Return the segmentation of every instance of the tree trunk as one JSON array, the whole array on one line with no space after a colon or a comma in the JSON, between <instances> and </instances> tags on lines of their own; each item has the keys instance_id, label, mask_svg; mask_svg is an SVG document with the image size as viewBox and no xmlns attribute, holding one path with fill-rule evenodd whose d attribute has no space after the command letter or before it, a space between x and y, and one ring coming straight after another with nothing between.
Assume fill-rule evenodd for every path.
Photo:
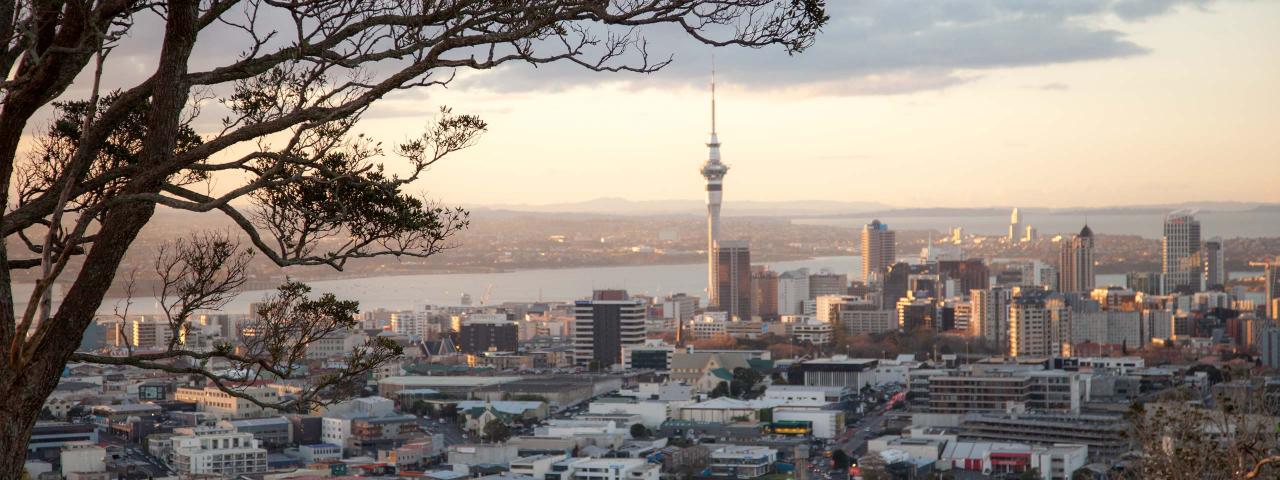
<instances>
[{"instance_id":1,"label":"tree trunk","mask_svg":"<svg viewBox=\"0 0 1280 480\"><path fill-rule=\"evenodd\" d=\"M38 416L44 405L45 400L58 383L60 366L51 374L47 373L52 365L46 361L41 365L36 365L32 368L17 372L8 372L0 385L0 478L7 479L21 478L30 437Z\"/></svg>"}]
</instances>

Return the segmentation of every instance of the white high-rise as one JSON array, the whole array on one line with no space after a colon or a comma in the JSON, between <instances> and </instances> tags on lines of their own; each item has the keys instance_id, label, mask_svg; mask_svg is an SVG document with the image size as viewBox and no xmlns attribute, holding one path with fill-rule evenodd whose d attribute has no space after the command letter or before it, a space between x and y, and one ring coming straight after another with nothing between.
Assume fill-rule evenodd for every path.
<instances>
[{"instance_id":1,"label":"white high-rise","mask_svg":"<svg viewBox=\"0 0 1280 480\"><path fill-rule=\"evenodd\" d=\"M707 289L709 300L709 305L719 305L720 301L717 288L716 255L716 245L720 238L720 215L722 196L723 179L730 167L720 162L719 143L716 130L715 80L713 72L711 87L711 129L710 138L707 144L709 151L708 160L702 165L700 172L706 181L708 217L708 240L707 245L708 267L708 278Z\"/></svg>"},{"instance_id":2,"label":"white high-rise","mask_svg":"<svg viewBox=\"0 0 1280 480\"><path fill-rule=\"evenodd\" d=\"M803 313L802 303L809 299L809 272L807 268L785 272L779 275L777 295L779 315L797 315Z\"/></svg>"},{"instance_id":3,"label":"white high-rise","mask_svg":"<svg viewBox=\"0 0 1280 480\"><path fill-rule=\"evenodd\" d=\"M1007 240L1011 243L1017 242L1022 232L1022 224L1018 208L1014 207L1012 211L1008 235Z\"/></svg>"}]
</instances>

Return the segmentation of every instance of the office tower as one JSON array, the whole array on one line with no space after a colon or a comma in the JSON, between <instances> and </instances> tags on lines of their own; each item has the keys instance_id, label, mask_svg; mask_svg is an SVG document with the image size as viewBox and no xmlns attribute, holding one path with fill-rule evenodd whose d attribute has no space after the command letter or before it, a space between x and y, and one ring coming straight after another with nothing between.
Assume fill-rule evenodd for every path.
<instances>
[{"instance_id":1,"label":"office tower","mask_svg":"<svg viewBox=\"0 0 1280 480\"><path fill-rule=\"evenodd\" d=\"M898 302L896 306L898 314L898 326L901 331L908 333L921 329L939 331L941 326L938 316L938 308L933 298L924 298L902 297Z\"/></svg>"},{"instance_id":2,"label":"office tower","mask_svg":"<svg viewBox=\"0 0 1280 480\"><path fill-rule=\"evenodd\" d=\"M1024 242L1034 242L1039 239L1038 231L1035 227L1031 225L1027 225L1025 228L1025 233L1022 240Z\"/></svg>"},{"instance_id":3,"label":"office tower","mask_svg":"<svg viewBox=\"0 0 1280 480\"><path fill-rule=\"evenodd\" d=\"M1202 267L1198 254L1201 246L1200 224L1190 211L1178 211L1169 214L1165 220L1163 228L1162 254L1163 294L1178 291L1199 291Z\"/></svg>"},{"instance_id":4,"label":"office tower","mask_svg":"<svg viewBox=\"0 0 1280 480\"><path fill-rule=\"evenodd\" d=\"M1094 287L1095 283L1093 250L1094 244L1093 232L1086 224L1078 234L1069 239L1063 239L1060 248L1060 258L1058 268L1059 279L1058 286L1060 291L1072 293L1090 292Z\"/></svg>"},{"instance_id":5,"label":"office tower","mask_svg":"<svg viewBox=\"0 0 1280 480\"><path fill-rule=\"evenodd\" d=\"M136 316L129 319L127 342L133 350L154 351L169 350L174 331L167 319L157 316ZM184 341L187 332L181 330L176 346L181 346Z\"/></svg>"},{"instance_id":6,"label":"office tower","mask_svg":"<svg viewBox=\"0 0 1280 480\"><path fill-rule=\"evenodd\" d=\"M1264 272L1265 288L1265 297L1267 318L1273 321L1280 321L1280 257L1276 257L1273 261L1266 263Z\"/></svg>"},{"instance_id":7,"label":"office tower","mask_svg":"<svg viewBox=\"0 0 1280 480\"><path fill-rule=\"evenodd\" d=\"M749 242L740 240L723 240L716 243L715 250L715 269L716 275L714 303L712 309L727 312L730 318L736 317L749 321L752 314L750 257Z\"/></svg>"},{"instance_id":8,"label":"office tower","mask_svg":"<svg viewBox=\"0 0 1280 480\"><path fill-rule=\"evenodd\" d=\"M518 326L515 322L502 318L469 318L463 321L459 331L459 346L462 352L472 354L479 354L490 351L505 352L514 352L518 351L519 335Z\"/></svg>"},{"instance_id":9,"label":"office tower","mask_svg":"<svg viewBox=\"0 0 1280 480\"><path fill-rule=\"evenodd\" d=\"M430 330L427 326L428 320L425 315L421 315L415 312L409 311L399 311L390 314L389 321L390 328L394 333L422 338L426 338L426 333ZM458 325L454 325L453 331L457 331L461 323L459 318Z\"/></svg>"},{"instance_id":10,"label":"office tower","mask_svg":"<svg viewBox=\"0 0 1280 480\"><path fill-rule=\"evenodd\" d=\"M687 321L693 318L693 316L699 305L700 298L695 296L691 296L683 293L668 295L663 301L663 318L681 321Z\"/></svg>"},{"instance_id":11,"label":"office tower","mask_svg":"<svg viewBox=\"0 0 1280 480\"><path fill-rule=\"evenodd\" d=\"M994 344L1002 350L1007 349L1008 341L1008 321L1009 307L1012 297L1011 289L1003 287L994 287L984 290L974 290L970 292L971 311L969 331L970 335L980 337Z\"/></svg>"},{"instance_id":12,"label":"office tower","mask_svg":"<svg viewBox=\"0 0 1280 480\"><path fill-rule=\"evenodd\" d=\"M843 274L837 274L824 270L819 273L815 274L809 276L809 299L813 300L820 296L827 295L843 295L847 293L848 287L848 283L847 276Z\"/></svg>"},{"instance_id":13,"label":"office tower","mask_svg":"<svg viewBox=\"0 0 1280 480\"><path fill-rule=\"evenodd\" d=\"M909 264L902 262L898 262L889 267L883 279L881 291L881 305L883 309L895 309L899 299L907 295L911 273L911 269Z\"/></svg>"},{"instance_id":14,"label":"office tower","mask_svg":"<svg viewBox=\"0 0 1280 480\"><path fill-rule=\"evenodd\" d=\"M214 314L201 314L198 318L199 324L208 331L227 341L234 341L238 330L239 320L236 316L229 314Z\"/></svg>"},{"instance_id":15,"label":"office tower","mask_svg":"<svg viewBox=\"0 0 1280 480\"><path fill-rule=\"evenodd\" d=\"M751 284L752 311L754 315L758 316L765 320L775 320L779 318L778 292L780 280L779 272L769 270L766 266L752 267Z\"/></svg>"},{"instance_id":16,"label":"office tower","mask_svg":"<svg viewBox=\"0 0 1280 480\"><path fill-rule=\"evenodd\" d=\"M1126 274L1126 284L1127 288L1135 292L1139 292L1151 295L1159 295L1161 292L1161 274L1157 272L1137 272Z\"/></svg>"},{"instance_id":17,"label":"office tower","mask_svg":"<svg viewBox=\"0 0 1280 480\"><path fill-rule=\"evenodd\" d=\"M707 245L708 261L708 287L709 304L713 306L720 305L723 301L719 298L718 283L719 275L716 270L717 262L716 246L720 238L720 214L722 197L723 179L730 167L720 162L720 146L716 130L715 91L714 73L713 73L711 103L711 129L710 138L707 144L709 151L708 160L702 165L700 172L706 181L706 185L708 216L708 241Z\"/></svg>"},{"instance_id":18,"label":"office tower","mask_svg":"<svg viewBox=\"0 0 1280 480\"><path fill-rule=\"evenodd\" d=\"M1216 237L1205 242L1203 246L1202 255L1204 262L1204 285L1206 289L1222 289L1226 283L1226 276L1224 260L1223 243L1220 238Z\"/></svg>"},{"instance_id":19,"label":"office tower","mask_svg":"<svg viewBox=\"0 0 1280 480\"><path fill-rule=\"evenodd\" d=\"M809 271L805 269L799 269L785 272L779 275L778 284L778 298L777 302L779 315L797 315L802 313L802 303L810 298L809 291Z\"/></svg>"},{"instance_id":20,"label":"office tower","mask_svg":"<svg viewBox=\"0 0 1280 480\"><path fill-rule=\"evenodd\" d=\"M1014 207L1012 211L1007 240L1011 243L1017 242L1023 230L1018 208Z\"/></svg>"},{"instance_id":21,"label":"office tower","mask_svg":"<svg viewBox=\"0 0 1280 480\"><path fill-rule=\"evenodd\" d=\"M959 261L943 260L938 262L938 271L941 276L958 282L958 291L954 292L947 291L948 295L955 294L962 295L973 290L988 288L990 283L990 271L982 258Z\"/></svg>"},{"instance_id":22,"label":"office tower","mask_svg":"<svg viewBox=\"0 0 1280 480\"><path fill-rule=\"evenodd\" d=\"M613 365L622 363L621 353L624 346L642 345L645 339L645 307L639 300L630 299L624 290L600 290L593 293L593 299L576 301L574 305L573 346L573 360L576 365L606 369Z\"/></svg>"},{"instance_id":23,"label":"office tower","mask_svg":"<svg viewBox=\"0 0 1280 480\"><path fill-rule=\"evenodd\" d=\"M862 281L866 283L871 283L879 278L896 260L896 247L895 232L889 229L887 225L882 223L878 220L874 220L869 224L864 226L861 233Z\"/></svg>"},{"instance_id":24,"label":"office tower","mask_svg":"<svg viewBox=\"0 0 1280 480\"><path fill-rule=\"evenodd\" d=\"M1271 326L1262 329L1260 334L1258 343L1260 355L1260 362L1265 366L1273 369L1280 368L1280 327Z\"/></svg>"},{"instance_id":25,"label":"office tower","mask_svg":"<svg viewBox=\"0 0 1280 480\"><path fill-rule=\"evenodd\" d=\"M1070 309L1062 297L1039 289L1021 289L1018 295L1014 296L1009 307L1009 355L1014 357L1023 356L1041 357L1070 355Z\"/></svg>"},{"instance_id":26,"label":"office tower","mask_svg":"<svg viewBox=\"0 0 1280 480\"><path fill-rule=\"evenodd\" d=\"M814 318L817 322L824 323L838 323L842 311L853 309L858 307L864 305L863 299L846 295L824 295L818 297L815 301L816 305Z\"/></svg>"}]
</instances>

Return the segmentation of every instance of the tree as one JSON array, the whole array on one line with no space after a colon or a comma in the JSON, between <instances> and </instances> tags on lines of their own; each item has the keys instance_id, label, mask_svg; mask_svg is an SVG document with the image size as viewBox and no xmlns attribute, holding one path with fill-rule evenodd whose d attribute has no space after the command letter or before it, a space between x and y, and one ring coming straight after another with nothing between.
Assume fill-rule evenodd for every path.
<instances>
[{"instance_id":1,"label":"tree","mask_svg":"<svg viewBox=\"0 0 1280 480\"><path fill-rule=\"evenodd\" d=\"M850 456L842 449L835 449L832 454L832 462L833 470L840 471L848 469L850 465Z\"/></svg>"},{"instance_id":2,"label":"tree","mask_svg":"<svg viewBox=\"0 0 1280 480\"><path fill-rule=\"evenodd\" d=\"M84 0L5 3L0 11L0 66L7 75L0 85L0 195L6 208L0 221L5 269L0 269L0 446L0 478L18 478L34 420L67 361L95 361L188 373L233 392L231 383L206 367L224 362L255 365L264 377L298 373L272 361L285 359L302 344L286 336L265 341L270 360L239 355L228 347L198 354L177 346L164 352L108 358L77 354L76 348L117 275L126 253L159 207L227 217L250 249L278 266L318 266L341 269L353 260L392 256L429 257L449 247L452 235L467 225L466 211L441 206L403 191L438 160L472 145L487 126L480 119L443 109L421 136L389 149L409 167L394 173L379 163L386 152L376 140L348 134L371 105L394 91L445 86L458 74L513 63L566 62L594 71L653 72L672 60L648 55L645 26L667 25L696 41L715 46L780 46L793 53L807 48L826 19L823 0L574 0L397 2L384 0L282 1L238 0ZM325 296L312 300L304 287L292 282L278 292L277 310L343 325L353 305ZM230 293L218 285L229 271L219 268L213 280L178 270L174 286L193 289L169 316L172 328L180 333L190 325L183 306L208 304L204 288ZM33 122L51 113L55 121L20 159L18 145ZM102 74L139 64L155 66L131 84ZM36 288L25 299L13 299L15 274L29 276ZM333 392L318 387L319 394L282 406L299 410ZM276 315L273 333L305 324ZM49 291L56 282L69 286L55 309ZM127 58L111 54L121 45L132 49ZM104 94L104 83L121 86Z\"/></svg>"},{"instance_id":3,"label":"tree","mask_svg":"<svg viewBox=\"0 0 1280 480\"><path fill-rule=\"evenodd\" d=\"M650 437L652 433L645 425L640 423L637 423L630 426L630 434L632 438L639 439L646 439Z\"/></svg>"},{"instance_id":4,"label":"tree","mask_svg":"<svg viewBox=\"0 0 1280 480\"><path fill-rule=\"evenodd\" d=\"M859 469L864 480L888 480L892 478L891 474L888 471L888 466L883 457L879 452L870 452L859 459Z\"/></svg>"},{"instance_id":5,"label":"tree","mask_svg":"<svg viewBox=\"0 0 1280 480\"><path fill-rule=\"evenodd\" d=\"M729 384L729 391L730 395L737 398L741 398L753 390L758 383L762 380L762 376L757 372L750 368L738 367L733 370L731 380Z\"/></svg>"},{"instance_id":6,"label":"tree","mask_svg":"<svg viewBox=\"0 0 1280 480\"><path fill-rule=\"evenodd\" d=\"M710 398L717 398L721 397L728 396L730 392L730 388L728 382L721 381L717 384L709 394Z\"/></svg>"},{"instance_id":7,"label":"tree","mask_svg":"<svg viewBox=\"0 0 1280 480\"><path fill-rule=\"evenodd\" d=\"M1206 408L1194 405L1182 399L1134 406L1129 413L1131 442L1140 454L1129 473L1130 478L1203 479L1272 478L1280 473L1280 440L1276 435L1276 427L1273 417L1262 413L1261 398L1250 398L1240 405L1227 398L1219 398L1216 408Z\"/></svg>"},{"instance_id":8,"label":"tree","mask_svg":"<svg viewBox=\"0 0 1280 480\"><path fill-rule=\"evenodd\" d=\"M493 420L486 424L482 430L482 436L491 443L499 443L504 442L511 437L511 432L509 427L501 421L497 420Z\"/></svg>"}]
</instances>

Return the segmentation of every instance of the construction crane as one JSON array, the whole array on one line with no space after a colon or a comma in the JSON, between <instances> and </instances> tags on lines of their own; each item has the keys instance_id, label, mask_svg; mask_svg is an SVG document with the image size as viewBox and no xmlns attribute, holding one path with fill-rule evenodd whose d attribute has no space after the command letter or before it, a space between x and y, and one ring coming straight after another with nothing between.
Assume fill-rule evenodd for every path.
<instances>
[{"instance_id":1,"label":"construction crane","mask_svg":"<svg viewBox=\"0 0 1280 480\"><path fill-rule=\"evenodd\" d=\"M492 291L494 286L491 282L486 288L485 292L481 297L479 301L479 305L483 306L487 305L490 299Z\"/></svg>"}]
</instances>

